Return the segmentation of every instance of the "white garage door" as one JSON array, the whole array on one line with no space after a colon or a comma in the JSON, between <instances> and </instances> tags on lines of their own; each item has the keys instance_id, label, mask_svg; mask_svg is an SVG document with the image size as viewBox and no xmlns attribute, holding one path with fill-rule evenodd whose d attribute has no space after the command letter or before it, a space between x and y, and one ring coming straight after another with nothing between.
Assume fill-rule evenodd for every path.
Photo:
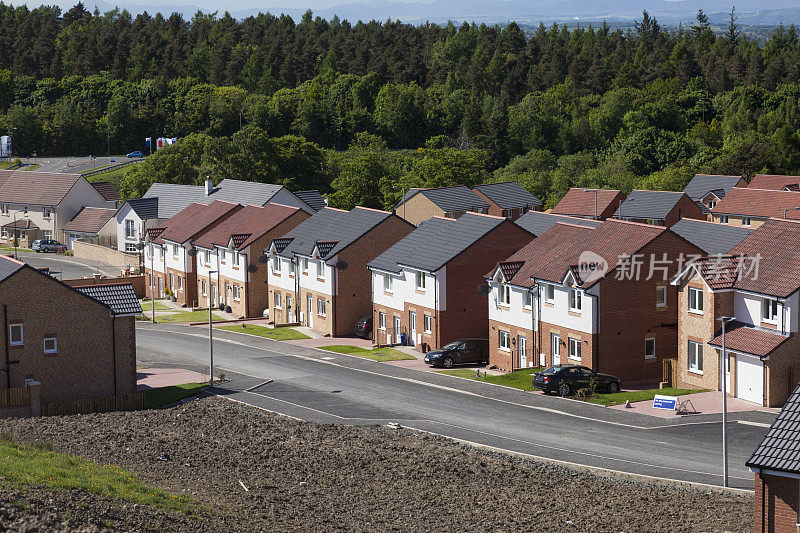
<instances>
[{"instance_id":1,"label":"white garage door","mask_svg":"<svg viewBox=\"0 0 800 533\"><path fill-rule=\"evenodd\" d=\"M736 396L741 399L760 404L763 404L763 363L759 358L736 354L736 378L737 392Z\"/></svg>"},{"instance_id":2,"label":"white garage door","mask_svg":"<svg viewBox=\"0 0 800 533\"><path fill-rule=\"evenodd\" d=\"M69 249L73 249L73 245L74 241L80 239L82 235L74 233L69 233L68 236L68 240L67 245Z\"/></svg>"}]
</instances>

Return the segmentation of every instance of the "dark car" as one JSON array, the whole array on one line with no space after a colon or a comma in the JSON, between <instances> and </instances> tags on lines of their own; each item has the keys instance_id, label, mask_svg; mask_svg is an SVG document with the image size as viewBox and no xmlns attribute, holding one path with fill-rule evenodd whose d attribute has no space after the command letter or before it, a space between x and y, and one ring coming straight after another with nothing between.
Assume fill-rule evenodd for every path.
<instances>
[{"instance_id":1,"label":"dark car","mask_svg":"<svg viewBox=\"0 0 800 533\"><path fill-rule=\"evenodd\" d=\"M371 316L367 316L360 319L356 324L354 334L359 337L367 339L372 340L373 336L373 319Z\"/></svg>"},{"instance_id":2,"label":"dark car","mask_svg":"<svg viewBox=\"0 0 800 533\"><path fill-rule=\"evenodd\" d=\"M32 249L38 253L41 252L54 252L61 253L67 251L67 246L55 240L41 239L43 240L35 240L32 245Z\"/></svg>"},{"instance_id":3,"label":"dark car","mask_svg":"<svg viewBox=\"0 0 800 533\"><path fill-rule=\"evenodd\" d=\"M611 393L618 393L622 387L619 379L610 375L598 373L586 367L577 365L554 365L542 371L535 373L532 382L533 387L541 390L547 394L556 392L561 396L568 396L573 394L579 389L589 387L593 379L596 384L596 390Z\"/></svg>"},{"instance_id":4,"label":"dark car","mask_svg":"<svg viewBox=\"0 0 800 533\"><path fill-rule=\"evenodd\" d=\"M485 364L489 362L489 343L488 339L462 339L451 342L440 349L428 352L424 358L424 362L433 366L440 366L446 368L451 368L456 364L465 364L472 363Z\"/></svg>"},{"instance_id":5,"label":"dark car","mask_svg":"<svg viewBox=\"0 0 800 533\"><path fill-rule=\"evenodd\" d=\"M125 157L130 158L141 158L143 157L143 153L140 151L135 151L130 153Z\"/></svg>"}]
</instances>

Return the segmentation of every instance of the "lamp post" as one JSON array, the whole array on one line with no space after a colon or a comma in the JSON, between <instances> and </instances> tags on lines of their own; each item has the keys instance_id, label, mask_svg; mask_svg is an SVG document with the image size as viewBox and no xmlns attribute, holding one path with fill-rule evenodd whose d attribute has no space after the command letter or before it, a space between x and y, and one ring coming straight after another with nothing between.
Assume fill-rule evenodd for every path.
<instances>
[{"instance_id":1,"label":"lamp post","mask_svg":"<svg viewBox=\"0 0 800 533\"><path fill-rule=\"evenodd\" d=\"M728 363L725 338L726 328L726 324L735 320L736 317L723 316L717 319L722 325L722 348L721 375L723 398L722 435L723 459L723 486L728 488L728 451L727 428L727 369Z\"/></svg>"},{"instance_id":2,"label":"lamp post","mask_svg":"<svg viewBox=\"0 0 800 533\"><path fill-rule=\"evenodd\" d=\"M154 255L154 246L149 242L149 251L151 258L151 275L150 273L151 281L151 291L152 313L152 323L156 323L155 316L155 290Z\"/></svg>"},{"instance_id":3,"label":"lamp post","mask_svg":"<svg viewBox=\"0 0 800 533\"><path fill-rule=\"evenodd\" d=\"M209 292L208 309L209 307L209 345L210 367L210 372L209 385L213 388L213 329L212 325L213 317L212 313L211 296L211 274L220 272L217 270L209 270L208 274Z\"/></svg>"},{"instance_id":4,"label":"lamp post","mask_svg":"<svg viewBox=\"0 0 800 533\"><path fill-rule=\"evenodd\" d=\"M594 192L595 199L594 212L595 212L594 219L598 221L598 189L584 189L584 192Z\"/></svg>"},{"instance_id":5,"label":"lamp post","mask_svg":"<svg viewBox=\"0 0 800 533\"><path fill-rule=\"evenodd\" d=\"M636 199L629 197L628 197L620 203L618 210L619 214L619 220L623 220L623 215L622 217L623 211L623 207L624 203L628 202L632 202Z\"/></svg>"}]
</instances>

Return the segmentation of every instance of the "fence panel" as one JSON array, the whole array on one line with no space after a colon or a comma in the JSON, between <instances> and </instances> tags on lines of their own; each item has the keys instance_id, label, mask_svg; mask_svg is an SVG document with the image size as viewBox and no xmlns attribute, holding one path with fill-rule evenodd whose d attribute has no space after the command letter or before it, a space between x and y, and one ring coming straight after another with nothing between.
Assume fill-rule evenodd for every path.
<instances>
[{"instance_id":1,"label":"fence panel","mask_svg":"<svg viewBox=\"0 0 800 533\"><path fill-rule=\"evenodd\" d=\"M678 358L667 358L662 360L662 381L671 387L675 387L678 382Z\"/></svg>"},{"instance_id":2,"label":"fence panel","mask_svg":"<svg viewBox=\"0 0 800 533\"><path fill-rule=\"evenodd\" d=\"M42 404L42 416L54 416L97 413L116 411L128 411L144 409L145 403L145 396L143 392L138 392L133 394L110 397L47 403Z\"/></svg>"},{"instance_id":3,"label":"fence panel","mask_svg":"<svg viewBox=\"0 0 800 533\"><path fill-rule=\"evenodd\" d=\"M26 405L30 404L30 392L28 387L22 387L20 388L4 389L0 390L0 407L12 407Z\"/></svg>"}]
</instances>

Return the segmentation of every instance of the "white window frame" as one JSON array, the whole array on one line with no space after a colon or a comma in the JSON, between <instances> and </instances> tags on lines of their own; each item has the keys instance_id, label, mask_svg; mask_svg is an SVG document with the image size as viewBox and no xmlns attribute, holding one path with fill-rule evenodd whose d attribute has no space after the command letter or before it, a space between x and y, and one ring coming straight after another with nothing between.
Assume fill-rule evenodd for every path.
<instances>
[{"instance_id":1,"label":"white window frame","mask_svg":"<svg viewBox=\"0 0 800 533\"><path fill-rule=\"evenodd\" d=\"M294 261L295 260L289 260L289 276L295 276L296 274L296 265ZM235 261L235 264L238 265L238 257Z\"/></svg>"},{"instance_id":2,"label":"white window frame","mask_svg":"<svg viewBox=\"0 0 800 533\"><path fill-rule=\"evenodd\" d=\"M386 329L386 313L382 312L379 312L379 329L385 331Z\"/></svg>"},{"instance_id":3,"label":"white window frame","mask_svg":"<svg viewBox=\"0 0 800 533\"><path fill-rule=\"evenodd\" d=\"M125 246L125 251L129 253L136 252L137 248L135 243L126 243Z\"/></svg>"},{"instance_id":4,"label":"white window frame","mask_svg":"<svg viewBox=\"0 0 800 533\"><path fill-rule=\"evenodd\" d=\"M741 225L744 227L750 227L752 223L751 217L749 217L743 216L741 219Z\"/></svg>"},{"instance_id":5,"label":"white window frame","mask_svg":"<svg viewBox=\"0 0 800 533\"><path fill-rule=\"evenodd\" d=\"M653 359L657 357L656 346L656 341L655 337L646 337L645 340L645 359ZM648 352L648 346L651 340L652 342L652 352Z\"/></svg>"},{"instance_id":6,"label":"white window frame","mask_svg":"<svg viewBox=\"0 0 800 533\"><path fill-rule=\"evenodd\" d=\"M9 324L9 346L20 346L24 345L24 325L21 323ZM19 334L19 339L15 341L14 338L14 330L18 328Z\"/></svg>"},{"instance_id":7,"label":"white window frame","mask_svg":"<svg viewBox=\"0 0 800 533\"><path fill-rule=\"evenodd\" d=\"M177 275L177 288L178 290L182 290L183 288L183 277L179 275L178 277Z\"/></svg>"},{"instance_id":8,"label":"white window frame","mask_svg":"<svg viewBox=\"0 0 800 533\"><path fill-rule=\"evenodd\" d=\"M570 287L568 296L569 306L569 311L580 313L582 310L582 291L579 289L574 287Z\"/></svg>"},{"instance_id":9,"label":"white window frame","mask_svg":"<svg viewBox=\"0 0 800 533\"><path fill-rule=\"evenodd\" d=\"M0 214L7 216L9 215L9 205L7 204L1 204L0 207Z\"/></svg>"},{"instance_id":10,"label":"white window frame","mask_svg":"<svg viewBox=\"0 0 800 533\"><path fill-rule=\"evenodd\" d=\"M427 334L433 333L432 332L432 319L431 315L425 314L423 316L423 332Z\"/></svg>"},{"instance_id":11,"label":"white window frame","mask_svg":"<svg viewBox=\"0 0 800 533\"><path fill-rule=\"evenodd\" d=\"M383 273L383 290L386 292L393 292L393 276L387 273Z\"/></svg>"},{"instance_id":12,"label":"white window frame","mask_svg":"<svg viewBox=\"0 0 800 533\"><path fill-rule=\"evenodd\" d=\"M125 219L125 234L126 238L136 238L135 224L135 220Z\"/></svg>"},{"instance_id":13,"label":"white window frame","mask_svg":"<svg viewBox=\"0 0 800 533\"><path fill-rule=\"evenodd\" d=\"M322 298L317 298L317 315L320 316L325 317L327 314L326 304L326 300Z\"/></svg>"},{"instance_id":14,"label":"white window frame","mask_svg":"<svg viewBox=\"0 0 800 533\"><path fill-rule=\"evenodd\" d=\"M226 257L226 253L225 249L219 247L218 252L220 258L220 262L223 264L225 263Z\"/></svg>"},{"instance_id":15,"label":"white window frame","mask_svg":"<svg viewBox=\"0 0 800 533\"><path fill-rule=\"evenodd\" d=\"M779 320L778 305L779 304L778 300L774 298L764 297L761 304L761 321L766 323L777 324Z\"/></svg>"},{"instance_id":16,"label":"white window frame","mask_svg":"<svg viewBox=\"0 0 800 533\"><path fill-rule=\"evenodd\" d=\"M668 293L667 286L660 286L656 288L656 307L668 307Z\"/></svg>"},{"instance_id":17,"label":"white window frame","mask_svg":"<svg viewBox=\"0 0 800 533\"><path fill-rule=\"evenodd\" d=\"M239 266L240 264L240 254L237 250L232 252L233 260L233 266ZM290 269L290 275L291 273L291 267Z\"/></svg>"},{"instance_id":18,"label":"white window frame","mask_svg":"<svg viewBox=\"0 0 800 533\"><path fill-rule=\"evenodd\" d=\"M273 307L277 309L282 309L282 297L281 293L275 292L273 296Z\"/></svg>"},{"instance_id":19,"label":"white window frame","mask_svg":"<svg viewBox=\"0 0 800 533\"><path fill-rule=\"evenodd\" d=\"M703 303L704 293L703 289L692 287L688 287L687 300L688 312L701 315L704 314L704 301Z\"/></svg>"},{"instance_id":20,"label":"white window frame","mask_svg":"<svg viewBox=\"0 0 800 533\"><path fill-rule=\"evenodd\" d=\"M729 219L728 215L721 215L720 218L720 223L727 224L729 223Z\"/></svg>"},{"instance_id":21,"label":"white window frame","mask_svg":"<svg viewBox=\"0 0 800 533\"><path fill-rule=\"evenodd\" d=\"M510 332L501 330L498 330L498 336L499 348L500 350L510 352L511 350L510 345L511 339Z\"/></svg>"},{"instance_id":22,"label":"white window frame","mask_svg":"<svg viewBox=\"0 0 800 533\"><path fill-rule=\"evenodd\" d=\"M417 271L415 274L415 289L421 291L426 291L426 276L425 272Z\"/></svg>"},{"instance_id":23,"label":"white window frame","mask_svg":"<svg viewBox=\"0 0 800 533\"><path fill-rule=\"evenodd\" d=\"M201 289L202 291L202 296L207 296L207 286L206 281L202 281Z\"/></svg>"},{"instance_id":24,"label":"white window frame","mask_svg":"<svg viewBox=\"0 0 800 533\"><path fill-rule=\"evenodd\" d=\"M510 306L510 302L511 298L510 293L510 286L504 284L500 284L499 289L499 305Z\"/></svg>"},{"instance_id":25,"label":"white window frame","mask_svg":"<svg viewBox=\"0 0 800 533\"><path fill-rule=\"evenodd\" d=\"M568 359L579 361L583 360L582 359L582 343L581 339L573 338L568 336Z\"/></svg>"},{"instance_id":26,"label":"white window frame","mask_svg":"<svg viewBox=\"0 0 800 533\"><path fill-rule=\"evenodd\" d=\"M43 218L46 219L50 219L52 214L52 209L48 207L44 207L43 210Z\"/></svg>"},{"instance_id":27,"label":"white window frame","mask_svg":"<svg viewBox=\"0 0 800 533\"><path fill-rule=\"evenodd\" d=\"M58 353L57 341L57 337L48 337L43 339L43 353L47 355L54 354ZM50 348L47 347L48 341L52 341L52 347Z\"/></svg>"},{"instance_id":28,"label":"white window frame","mask_svg":"<svg viewBox=\"0 0 800 533\"><path fill-rule=\"evenodd\" d=\"M178 256L178 245L176 244L172 244L172 248L173 258L177 258Z\"/></svg>"},{"instance_id":29,"label":"white window frame","mask_svg":"<svg viewBox=\"0 0 800 533\"><path fill-rule=\"evenodd\" d=\"M309 269L309 259L307 258L302 258L302 270L303 274L307 274Z\"/></svg>"},{"instance_id":30,"label":"white window frame","mask_svg":"<svg viewBox=\"0 0 800 533\"><path fill-rule=\"evenodd\" d=\"M712 209L716 206L717 202L716 200L709 200L708 204L708 208L711 209Z\"/></svg>"},{"instance_id":31,"label":"white window frame","mask_svg":"<svg viewBox=\"0 0 800 533\"><path fill-rule=\"evenodd\" d=\"M555 286L552 284L543 284L544 295L544 299L546 303L554 303L555 297Z\"/></svg>"},{"instance_id":32,"label":"white window frame","mask_svg":"<svg viewBox=\"0 0 800 533\"><path fill-rule=\"evenodd\" d=\"M159 253L159 259L163 259L164 257L164 248L161 246L158 247Z\"/></svg>"},{"instance_id":33,"label":"white window frame","mask_svg":"<svg viewBox=\"0 0 800 533\"><path fill-rule=\"evenodd\" d=\"M232 289L233 299L236 301L240 301L240 289L239 285L235 284L232 285Z\"/></svg>"},{"instance_id":34,"label":"white window frame","mask_svg":"<svg viewBox=\"0 0 800 533\"><path fill-rule=\"evenodd\" d=\"M688 370L689 372L701 375L703 374L703 344L698 342L689 340L688 343L687 358Z\"/></svg>"},{"instance_id":35,"label":"white window frame","mask_svg":"<svg viewBox=\"0 0 800 533\"><path fill-rule=\"evenodd\" d=\"M281 261L282 263L280 256L275 255L273 258L272 270L274 274L280 274L281 272Z\"/></svg>"},{"instance_id":36,"label":"white window frame","mask_svg":"<svg viewBox=\"0 0 800 533\"><path fill-rule=\"evenodd\" d=\"M525 292L524 290L523 303L523 308L526 309L532 309L532 304L533 296L531 292L527 290Z\"/></svg>"},{"instance_id":37,"label":"white window frame","mask_svg":"<svg viewBox=\"0 0 800 533\"><path fill-rule=\"evenodd\" d=\"M325 279L326 277L325 261L321 259L320 259L316 261L317 274L317 278L320 279ZM326 315L322 315L320 316L324 316Z\"/></svg>"},{"instance_id":38,"label":"white window frame","mask_svg":"<svg viewBox=\"0 0 800 533\"><path fill-rule=\"evenodd\" d=\"M204 250L204 264L206 265L210 265L211 261L211 252L208 250Z\"/></svg>"}]
</instances>

